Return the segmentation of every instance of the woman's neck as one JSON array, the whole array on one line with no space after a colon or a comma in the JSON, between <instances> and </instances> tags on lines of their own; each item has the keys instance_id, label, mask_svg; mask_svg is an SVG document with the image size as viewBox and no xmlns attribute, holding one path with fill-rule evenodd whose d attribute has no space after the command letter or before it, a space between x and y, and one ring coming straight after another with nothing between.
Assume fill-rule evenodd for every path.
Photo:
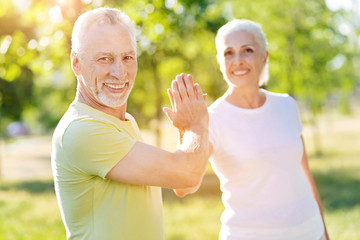
<instances>
[{"instance_id":1,"label":"woman's neck","mask_svg":"<svg viewBox=\"0 0 360 240\"><path fill-rule=\"evenodd\" d=\"M261 107L264 103L265 103L266 99L265 93L258 88L248 88L250 89L235 88L230 86L224 96L225 96L226 101L238 107L248 109L253 109Z\"/></svg>"}]
</instances>

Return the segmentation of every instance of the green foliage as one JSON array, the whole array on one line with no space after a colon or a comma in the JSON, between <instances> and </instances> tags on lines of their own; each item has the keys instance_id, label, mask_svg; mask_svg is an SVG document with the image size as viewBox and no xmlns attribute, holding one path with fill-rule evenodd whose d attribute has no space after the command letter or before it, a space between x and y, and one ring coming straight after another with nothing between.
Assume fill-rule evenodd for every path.
<instances>
[{"instance_id":1,"label":"green foliage","mask_svg":"<svg viewBox=\"0 0 360 240\"><path fill-rule=\"evenodd\" d=\"M76 83L70 68L69 55L72 24L82 12L99 6L118 7L125 11L137 25L138 55L139 70L135 86L128 103L128 111L134 115L142 126L149 126L150 120L159 119L164 116L161 110L162 105L170 105L166 92L177 73L190 73L208 95L209 104L222 95L227 87L218 68L214 40L217 29L232 18L247 18L261 23L269 41L270 71L270 79L267 88L274 91L287 92L302 100L313 114L317 114L323 110L328 99L334 99L343 113L351 111L347 99L354 92L354 88L359 81L360 71L356 66L360 63L358 39L360 31L354 20L355 13L342 10L335 12L328 10L323 0L308 0L270 1L254 0L250 1L184 0L172 1L154 0L126 1L109 0L97 1L48 1L42 0L30 1L28 6L14 5L15 1L1 1L0 9L0 98L1 116L3 123L18 120L24 120L32 127L53 128L74 97Z\"/></svg>"},{"instance_id":2,"label":"green foliage","mask_svg":"<svg viewBox=\"0 0 360 240\"><path fill-rule=\"evenodd\" d=\"M72 24L68 20L61 22L50 21L48 13L54 5L45 1L34 1L27 7L21 6L15 7L10 0L7 2L1 5L0 18L0 42L1 46L0 59L0 88L1 92L0 99L1 115L3 124L0 128L0 131L4 129L6 122L23 120L33 127L46 129L53 128L58 121L66 107L73 97L67 94L74 85L68 80L74 81L73 77L69 78L69 38ZM53 93L58 90L60 91L54 95L62 95L67 97L58 97L56 101L53 105L49 105L48 99L53 97Z\"/></svg>"}]
</instances>

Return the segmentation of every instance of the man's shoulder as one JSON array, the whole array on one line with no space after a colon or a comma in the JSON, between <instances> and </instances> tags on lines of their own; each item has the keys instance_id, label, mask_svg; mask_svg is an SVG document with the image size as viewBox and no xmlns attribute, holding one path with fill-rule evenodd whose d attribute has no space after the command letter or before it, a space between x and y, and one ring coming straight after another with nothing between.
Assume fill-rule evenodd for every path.
<instances>
[{"instance_id":1,"label":"man's shoulder","mask_svg":"<svg viewBox=\"0 0 360 240\"><path fill-rule=\"evenodd\" d=\"M74 103L76 104L71 104L67 112L63 116L55 130L53 137L53 143L59 145L63 145L64 142L77 144L81 143L76 143L80 138L82 142L93 141L99 141L104 138L107 139L114 137L118 139L121 138L128 138L137 139L140 134L135 120L128 112L125 117L130 121L122 121L114 117L101 112L86 105Z\"/></svg>"},{"instance_id":2,"label":"man's shoulder","mask_svg":"<svg viewBox=\"0 0 360 240\"><path fill-rule=\"evenodd\" d=\"M79 136L84 137L87 133L91 133L95 129L105 125L106 123L100 118L95 115L97 114L90 114L77 106L76 104L72 103L67 110L60 120L54 132L53 139L57 139L61 141L65 134L71 138L79 139Z\"/></svg>"}]
</instances>

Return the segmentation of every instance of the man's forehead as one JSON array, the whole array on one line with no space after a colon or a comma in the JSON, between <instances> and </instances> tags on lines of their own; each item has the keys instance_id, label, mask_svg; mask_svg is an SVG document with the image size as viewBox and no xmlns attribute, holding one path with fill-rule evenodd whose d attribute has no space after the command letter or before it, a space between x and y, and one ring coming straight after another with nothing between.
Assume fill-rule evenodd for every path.
<instances>
[{"instance_id":1,"label":"man's forehead","mask_svg":"<svg viewBox=\"0 0 360 240\"><path fill-rule=\"evenodd\" d=\"M87 27L87 28L83 30L83 35L96 35L100 37L105 34L114 34L118 33L119 34L124 35L124 37L128 37L130 36L130 32L128 30L125 25L118 23L114 23L99 22L91 24ZM101 33L103 34L98 34Z\"/></svg>"},{"instance_id":2,"label":"man's forehead","mask_svg":"<svg viewBox=\"0 0 360 240\"><path fill-rule=\"evenodd\" d=\"M103 24L94 24L90 26L85 30L81 40L82 47L87 49L89 48L96 49L96 52L110 52L114 51L114 46L117 46L121 52L127 52L136 51L136 42L132 41L130 33L126 27L120 24L115 24L105 23Z\"/></svg>"},{"instance_id":3,"label":"man's forehead","mask_svg":"<svg viewBox=\"0 0 360 240\"><path fill-rule=\"evenodd\" d=\"M128 51L118 52L118 53L113 51L113 50L100 49L97 51L95 51L94 55L100 55L98 56L102 55L101 56L105 55L112 56L113 54L128 55L136 55L136 52L132 50Z\"/></svg>"}]
</instances>

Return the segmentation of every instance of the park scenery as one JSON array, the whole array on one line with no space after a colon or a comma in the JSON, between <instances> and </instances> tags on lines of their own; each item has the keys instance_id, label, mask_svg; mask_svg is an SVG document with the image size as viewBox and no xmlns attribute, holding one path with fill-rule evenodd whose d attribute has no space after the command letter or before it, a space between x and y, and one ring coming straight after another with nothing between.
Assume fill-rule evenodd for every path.
<instances>
[{"instance_id":1,"label":"park scenery","mask_svg":"<svg viewBox=\"0 0 360 240\"><path fill-rule=\"evenodd\" d=\"M67 239L55 195L50 162L52 132L75 96L76 81L70 67L70 50L72 26L77 17L85 11L102 6L119 8L125 11L137 26L137 42L138 72L134 88L129 98L127 108L139 124L144 142L174 151L177 145L177 133L162 111L162 106L170 106L166 90L178 72L191 73L207 95L206 101L209 105L226 91L226 84L223 79L216 60L215 37L217 29L233 18L246 18L260 23L268 40L270 78L265 88L272 92L288 93L297 100L304 128L303 133L311 170L320 194L329 235L332 240L360 240L360 2L355 0L242 0L201 0L195 1L177 0L0 0L0 240L48 240ZM171 189L163 189L165 236L167 240L217 240L221 224L220 217L223 210L219 182L210 165L197 193L178 199Z\"/></svg>"}]
</instances>

